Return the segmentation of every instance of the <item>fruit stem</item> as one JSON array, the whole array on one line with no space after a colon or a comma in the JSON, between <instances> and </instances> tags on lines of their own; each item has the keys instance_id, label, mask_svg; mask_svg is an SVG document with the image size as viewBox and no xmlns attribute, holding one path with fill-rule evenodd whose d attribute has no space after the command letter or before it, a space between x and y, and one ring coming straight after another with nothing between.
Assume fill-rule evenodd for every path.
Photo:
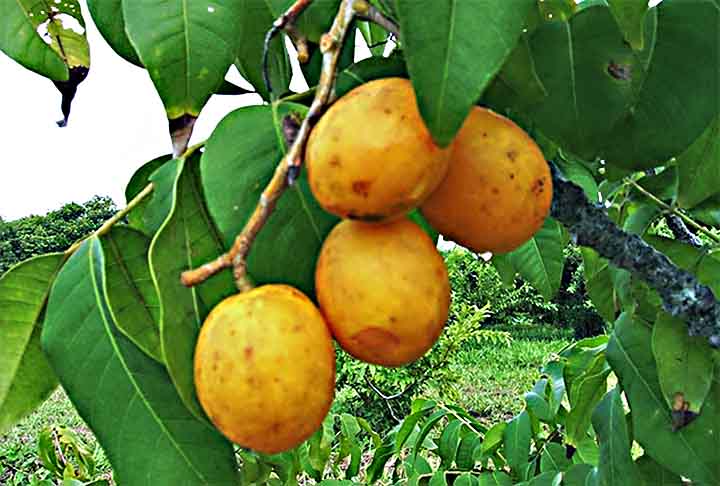
<instances>
[{"instance_id":1,"label":"fruit stem","mask_svg":"<svg viewBox=\"0 0 720 486\"><path fill-rule=\"evenodd\" d=\"M312 128L319 119L325 107L331 100L337 73L337 66L343 42L357 15L368 11L369 3L365 0L342 0L330 31L323 35L320 42L320 48L323 55L321 76L315 91L315 96L306 116L302 122L287 152L276 168L273 176L264 190L255 209L241 232L236 238L231 249L226 253L196 269L184 272L181 276L181 282L188 287L198 285L217 273L232 266L236 285L241 292L251 289L253 286L247 275L247 256L256 237L272 213L278 200L288 186L293 184L299 175L305 149ZM284 15L296 8L300 12L311 2L299 0ZM282 17L274 23L273 28L281 29L286 21Z\"/></svg>"}]
</instances>

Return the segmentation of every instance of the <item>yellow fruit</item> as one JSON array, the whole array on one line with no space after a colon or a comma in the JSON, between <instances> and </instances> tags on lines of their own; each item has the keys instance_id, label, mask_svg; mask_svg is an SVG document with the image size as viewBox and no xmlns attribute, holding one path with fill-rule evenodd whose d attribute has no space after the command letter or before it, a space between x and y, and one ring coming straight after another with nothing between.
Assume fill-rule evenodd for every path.
<instances>
[{"instance_id":1,"label":"yellow fruit","mask_svg":"<svg viewBox=\"0 0 720 486\"><path fill-rule=\"evenodd\" d=\"M404 218L389 223L377 224L346 220L337 225L328 236L321 250L316 271L316 291L321 309L336 340L350 354L363 361L388 366L400 366L420 358L436 342L446 322L450 300L450 287L444 262L431 239L414 223Z\"/></svg>"},{"instance_id":2,"label":"yellow fruit","mask_svg":"<svg viewBox=\"0 0 720 486\"><path fill-rule=\"evenodd\" d=\"M195 384L200 403L214 425L230 440L244 447L267 453L275 453L292 448L307 439L320 426L330 407L334 396L335 374L334 346L324 319L313 303L300 291L285 285L267 285L225 299L212 310L202 327L195 351Z\"/></svg>"},{"instance_id":3,"label":"yellow fruit","mask_svg":"<svg viewBox=\"0 0 720 486\"><path fill-rule=\"evenodd\" d=\"M518 247L530 238L542 225L547 216L552 198L552 181L549 168L539 147L523 130L510 120L484 108L476 107L471 112L453 143L451 161L447 176L438 188L422 206L421 211L434 228L446 237L477 252L505 253Z\"/></svg>"},{"instance_id":4,"label":"yellow fruit","mask_svg":"<svg viewBox=\"0 0 720 486\"><path fill-rule=\"evenodd\" d=\"M447 171L450 150L438 148L433 141L419 114L412 85L407 79L387 78L369 82L354 89L331 106L311 133L306 150L306 163L310 185L315 197L326 210L341 217L377 221L398 217L420 205L439 184Z\"/></svg>"}]
</instances>

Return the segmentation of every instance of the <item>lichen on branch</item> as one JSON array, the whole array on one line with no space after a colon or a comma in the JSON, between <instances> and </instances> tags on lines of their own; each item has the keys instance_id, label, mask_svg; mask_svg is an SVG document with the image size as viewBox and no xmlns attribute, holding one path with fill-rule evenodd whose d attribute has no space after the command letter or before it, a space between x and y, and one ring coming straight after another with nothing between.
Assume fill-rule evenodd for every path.
<instances>
[{"instance_id":1,"label":"lichen on branch","mask_svg":"<svg viewBox=\"0 0 720 486\"><path fill-rule=\"evenodd\" d=\"M627 233L619 228L608 216L604 208L589 201L580 187L562 177L558 170L553 167L553 178L554 192L551 210L551 215L567 227L578 245L592 248L616 266L627 270L646 282L657 291L662 300L664 309L669 313L686 321L690 335L706 336L713 347L720 348L720 304L710 288L701 284L694 275L676 266L663 254L654 249L639 236Z\"/></svg>"}]
</instances>

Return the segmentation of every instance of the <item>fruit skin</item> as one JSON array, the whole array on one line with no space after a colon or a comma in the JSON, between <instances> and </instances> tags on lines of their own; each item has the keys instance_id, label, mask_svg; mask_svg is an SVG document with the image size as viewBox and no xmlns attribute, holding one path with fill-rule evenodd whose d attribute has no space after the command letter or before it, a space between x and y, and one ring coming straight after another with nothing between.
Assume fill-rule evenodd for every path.
<instances>
[{"instance_id":1,"label":"fruit skin","mask_svg":"<svg viewBox=\"0 0 720 486\"><path fill-rule=\"evenodd\" d=\"M316 271L316 291L321 308L335 338L344 350L362 361L387 366L400 366L420 358L438 339L446 322L450 303L450 288L447 269L433 242L421 228L406 218L383 224L344 220L331 231L321 250Z\"/></svg>"},{"instance_id":2,"label":"fruit skin","mask_svg":"<svg viewBox=\"0 0 720 486\"><path fill-rule=\"evenodd\" d=\"M451 161L447 176L438 188L421 207L422 212L431 225L447 238L478 252L504 253L513 250L529 239L542 225L548 214L552 198L552 180L548 164L536 143L515 123L485 108L474 107L453 143Z\"/></svg>"},{"instance_id":3,"label":"fruit skin","mask_svg":"<svg viewBox=\"0 0 720 486\"><path fill-rule=\"evenodd\" d=\"M307 439L321 424L328 412L334 397L335 375L334 347L327 325L316 306L300 291L285 285L267 285L229 297L216 306L208 316L201 330L195 352L195 383L199 401L213 423L228 439L244 447L266 453L276 453L292 448Z\"/></svg>"},{"instance_id":4,"label":"fruit skin","mask_svg":"<svg viewBox=\"0 0 720 486\"><path fill-rule=\"evenodd\" d=\"M440 183L447 171L450 151L436 146L419 113L411 82L401 78L386 78L366 83L354 89L331 106L311 132L306 151L306 163L310 186L316 198L324 209L341 217L377 221L400 217L421 204Z\"/></svg>"}]
</instances>

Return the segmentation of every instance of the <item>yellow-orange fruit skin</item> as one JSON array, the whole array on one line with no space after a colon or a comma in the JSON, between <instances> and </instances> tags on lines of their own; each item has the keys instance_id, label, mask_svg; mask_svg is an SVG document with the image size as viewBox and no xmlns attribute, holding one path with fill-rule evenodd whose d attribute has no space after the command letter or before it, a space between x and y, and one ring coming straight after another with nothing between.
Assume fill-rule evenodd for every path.
<instances>
[{"instance_id":1,"label":"yellow-orange fruit skin","mask_svg":"<svg viewBox=\"0 0 720 486\"><path fill-rule=\"evenodd\" d=\"M311 132L306 151L306 165L311 188L316 198L324 209L341 217L377 221L396 218L419 206L440 183L447 171L450 151L436 146L418 111L412 85L407 79L387 78L369 82L354 89L331 106Z\"/></svg>"},{"instance_id":2,"label":"yellow-orange fruit skin","mask_svg":"<svg viewBox=\"0 0 720 486\"><path fill-rule=\"evenodd\" d=\"M552 180L548 164L536 143L515 123L487 109L474 107L453 143L451 161L447 176L437 189L420 208L431 225L447 238L478 252L506 253L523 244L541 227L548 214L552 198Z\"/></svg>"},{"instance_id":3,"label":"yellow-orange fruit skin","mask_svg":"<svg viewBox=\"0 0 720 486\"><path fill-rule=\"evenodd\" d=\"M321 424L329 410L334 396L335 376L334 348L329 330L318 308L300 291L285 285L267 285L225 299L212 310L205 321L197 342L194 360L195 386L200 403L214 425L230 440L244 447L266 453L277 453L294 447L310 437Z\"/></svg>"},{"instance_id":4,"label":"yellow-orange fruit skin","mask_svg":"<svg viewBox=\"0 0 720 486\"><path fill-rule=\"evenodd\" d=\"M333 229L323 245L316 270L316 291L321 308L335 338L344 350L362 361L387 366L400 366L420 358L438 339L446 322L450 300L450 287L446 267L432 240L414 223L404 218L384 224L373 224L359 221L345 220Z\"/></svg>"}]
</instances>

